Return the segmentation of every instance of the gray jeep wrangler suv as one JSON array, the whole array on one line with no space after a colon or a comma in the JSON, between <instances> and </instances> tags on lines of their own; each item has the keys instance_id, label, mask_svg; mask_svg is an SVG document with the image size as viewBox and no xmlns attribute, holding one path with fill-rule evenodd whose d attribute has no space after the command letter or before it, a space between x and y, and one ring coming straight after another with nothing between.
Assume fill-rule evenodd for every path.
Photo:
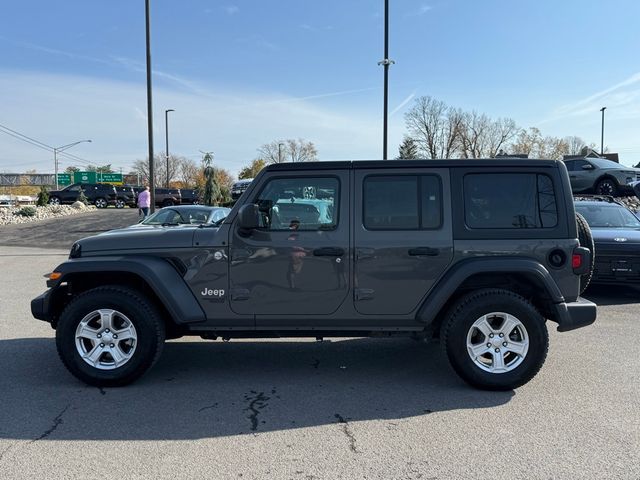
<instances>
[{"instance_id":1,"label":"gray jeep wrangler suv","mask_svg":"<svg viewBox=\"0 0 640 480\"><path fill-rule=\"evenodd\" d=\"M567 170L562 162L547 160L495 159L483 160L322 162L272 165L264 169L242 195L228 216L216 224L150 231L121 230L83 239L72 246L69 259L54 270L47 283L49 289L31 302L32 314L55 327L58 353L71 374L92 385L121 386L141 376L158 359L165 339L194 334L209 339L284 337L408 337L439 340L453 368L465 381L479 388L499 390L515 388L529 381L544 364L548 348L547 319L557 324L560 332L592 324L596 317L596 305L579 297L593 268L593 252L580 244L592 246L586 223L576 219Z\"/></svg>"}]
</instances>

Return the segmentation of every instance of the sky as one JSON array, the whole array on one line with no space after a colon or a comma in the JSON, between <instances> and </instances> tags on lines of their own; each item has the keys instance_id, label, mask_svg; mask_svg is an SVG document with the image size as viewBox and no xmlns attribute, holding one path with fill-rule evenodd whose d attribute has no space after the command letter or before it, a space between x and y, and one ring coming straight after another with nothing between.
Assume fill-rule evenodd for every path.
<instances>
[{"instance_id":1,"label":"sky","mask_svg":"<svg viewBox=\"0 0 640 480\"><path fill-rule=\"evenodd\" d=\"M169 115L169 152L199 161L202 151L214 151L215 164L235 174L257 156L260 145L277 139L300 138L316 143L320 160L382 158L383 69L376 64L383 58L384 0L151 0L152 31L154 150L165 151L165 109L175 109ZM390 58L395 61L389 75L389 157L395 156L405 131L404 115L418 96L429 95L455 107L513 119L521 128L539 127L543 134L563 137L571 134L600 145L601 107L606 106L605 146L620 153L622 163L629 165L640 162L640 3L636 0L483 0L390 0ZM147 129L144 0L6 0L0 16L0 124L54 147L91 139L66 151L80 159L61 158L61 167L110 164L126 172L135 160L147 157ZM53 154L0 132L0 172L53 172Z\"/></svg>"}]
</instances>

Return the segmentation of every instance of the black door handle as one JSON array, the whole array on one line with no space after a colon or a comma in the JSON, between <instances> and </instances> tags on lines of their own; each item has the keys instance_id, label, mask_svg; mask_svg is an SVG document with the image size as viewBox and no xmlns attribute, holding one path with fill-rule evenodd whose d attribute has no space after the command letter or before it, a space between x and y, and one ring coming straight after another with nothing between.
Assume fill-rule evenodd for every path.
<instances>
[{"instance_id":1,"label":"black door handle","mask_svg":"<svg viewBox=\"0 0 640 480\"><path fill-rule=\"evenodd\" d=\"M435 256L439 255L439 249L434 248L430 247L416 247L418 248L413 248L408 250L408 254L411 256Z\"/></svg>"},{"instance_id":2,"label":"black door handle","mask_svg":"<svg viewBox=\"0 0 640 480\"><path fill-rule=\"evenodd\" d=\"M339 257L344 255L344 249L336 247L324 247L313 250L313 256L332 256Z\"/></svg>"}]
</instances>

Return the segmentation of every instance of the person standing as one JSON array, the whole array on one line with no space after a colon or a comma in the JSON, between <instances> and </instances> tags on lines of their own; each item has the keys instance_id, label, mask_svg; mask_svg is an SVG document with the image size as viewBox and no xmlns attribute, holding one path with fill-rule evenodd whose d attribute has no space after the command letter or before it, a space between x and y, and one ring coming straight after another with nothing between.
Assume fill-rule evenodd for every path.
<instances>
[{"instance_id":1,"label":"person standing","mask_svg":"<svg viewBox=\"0 0 640 480\"><path fill-rule=\"evenodd\" d=\"M142 211L143 219L149 215L150 203L150 191L149 186L146 186L144 190L138 195L138 208Z\"/></svg>"}]
</instances>

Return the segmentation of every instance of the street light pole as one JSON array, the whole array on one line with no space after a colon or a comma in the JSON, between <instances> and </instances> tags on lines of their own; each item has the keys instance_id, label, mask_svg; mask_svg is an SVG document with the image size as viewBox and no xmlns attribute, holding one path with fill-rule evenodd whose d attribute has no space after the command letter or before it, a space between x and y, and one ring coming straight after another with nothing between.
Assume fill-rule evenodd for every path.
<instances>
[{"instance_id":1,"label":"street light pole","mask_svg":"<svg viewBox=\"0 0 640 480\"><path fill-rule=\"evenodd\" d=\"M278 143L278 163L282 163L281 150L281 146L282 148L283 143Z\"/></svg>"},{"instance_id":2,"label":"street light pole","mask_svg":"<svg viewBox=\"0 0 640 480\"><path fill-rule=\"evenodd\" d=\"M604 113L607 107L603 107L599 110L602 112L601 131L601 150L600 154L603 155L604 153Z\"/></svg>"},{"instance_id":3,"label":"street light pole","mask_svg":"<svg viewBox=\"0 0 640 480\"><path fill-rule=\"evenodd\" d=\"M153 124L152 101L152 82L151 59L150 36L150 0L145 0L146 41L146 69L147 91L147 106L148 128L148 145L149 167L150 204L150 213L153 213L155 209L155 196L154 163L153 136Z\"/></svg>"},{"instance_id":4,"label":"street light pole","mask_svg":"<svg viewBox=\"0 0 640 480\"><path fill-rule=\"evenodd\" d=\"M165 123L166 145L166 151L165 149L166 155L166 188L169 188L169 145L168 122L168 112L172 112L176 111L172 109L169 109L165 110Z\"/></svg>"},{"instance_id":5,"label":"street light pole","mask_svg":"<svg viewBox=\"0 0 640 480\"><path fill-rule=\"evenodd\" d=\"M81 143L91 143L93 140L87 139L88 140L83 140L71 143L60 147L56 147L53 149L54 155L54 170L56 189L57 190L59 189L58 174L58 153L66 150L72 147Z\"/></svg>"},{"instance_id":6,"label":"street light pole","mask_svg":"<svg viewBox=\"0 0 640 480\"><path fill-rule=\"evenodd\" d=\"M383 111L383 159L387 160L387 143L388 121L388 78L389 66L395 63L394 61L389 59L389 0L385 0L384 29L384 59L377 64L384 66L384 87L383 104L384 102Z\"/></svg>"}]
</instances>

